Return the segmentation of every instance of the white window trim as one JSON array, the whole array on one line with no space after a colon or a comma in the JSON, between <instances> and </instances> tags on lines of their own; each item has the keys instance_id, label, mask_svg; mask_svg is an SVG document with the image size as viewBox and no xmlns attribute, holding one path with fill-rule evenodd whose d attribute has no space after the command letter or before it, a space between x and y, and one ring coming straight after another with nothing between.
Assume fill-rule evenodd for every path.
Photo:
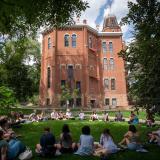
<instances>
[{"instance_id":1,"label":"white window trim","mask_svg":"<svg viewBox=\"0 0 160 160\"><path fill-rule=\"evenodd\" d=\"M78 65L79 69L82 69L82 65L80 64L75 64L75 65L76 70Z\"/></svg>"},{"instance_id":2,"label":"white window trim","mask_svg":"<svg viewBox=\"0 0 160 160\"><path fill-rule=\"evenodd\" d=\"M111 100L111 105L113 106L117 106L117 98L116 97L112 97ZM116 99L116 105L113 105L112 103L113 99Z\"/></svg>"}]
</instances>

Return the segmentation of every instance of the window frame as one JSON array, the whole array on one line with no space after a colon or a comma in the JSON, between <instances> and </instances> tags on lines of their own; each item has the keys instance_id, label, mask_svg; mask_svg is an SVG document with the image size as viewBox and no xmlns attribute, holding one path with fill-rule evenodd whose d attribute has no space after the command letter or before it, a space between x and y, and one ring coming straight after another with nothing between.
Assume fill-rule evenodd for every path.
<instances>
[{"instance_id":1,"label":"window frame","mask_svg":"<svg viewBox=\"0 0 160 160\"><path fill-rule=\"evenodd\" d=\"M77 34L73 33L71 37L72 43L72 48L76 48L77 46ZM75 41L73 41L73 36L75 36ZM75 42L75 46L74 47L73 42Z\"/></svg>"},{"instance_id":2,"label":"window frame","mask_svg":"<svg viewBox=\"0 0 160 160\"><path fill-rule=\"evenodd\" d=\"M64 43L64 47L69 47L70 36L67 32L64 36ZM66 42L67 39L65 37L68 36L68 45L66 45L67 43L66 44L67 40Z\"/></svg>"}]
</instances>

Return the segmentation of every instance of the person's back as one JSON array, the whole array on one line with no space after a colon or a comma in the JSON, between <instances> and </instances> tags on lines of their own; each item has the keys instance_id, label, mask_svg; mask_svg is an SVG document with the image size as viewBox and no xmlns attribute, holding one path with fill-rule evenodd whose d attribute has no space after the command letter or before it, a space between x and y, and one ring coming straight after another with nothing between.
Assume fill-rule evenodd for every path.
<instances>
[{"instance_id":1,"label":"person's back","mask_svg":"<svg viewBox=\"0 0 160 160\"><path fill-rule=\"evenodd\" d=\"M60 142L63 148L71 148L72 146L72 138L70 133L62 133L61 135Z\"/></svg>"},{"instance_id":2,"label":"person's back","mask_svg":"<svg viewBox=\"0 0 160 160\"><path fill-rule=\"evenodd\" d=\"M112 137L108 135L109 136L107 136L103 134L102 134L100 138L100 143L103 147L104 148L107 150L111 151L116 150L117 150L117 147L113 141Z\"/></svg>"},{"instance_id":3,"label":"person's back","mask_svg":"<svg viewBox=\"0 0 160 160\"><path fill-rule=\"evenodd\" d=\"M44 134L41 136L40 140L40 144L42 148L42 153L43 151L44 155L50 154L54 154L55 152L54 143L55 145L55 138L53 134L49 132L50 131L46 129Z\"/></svg>"}]
</instances>

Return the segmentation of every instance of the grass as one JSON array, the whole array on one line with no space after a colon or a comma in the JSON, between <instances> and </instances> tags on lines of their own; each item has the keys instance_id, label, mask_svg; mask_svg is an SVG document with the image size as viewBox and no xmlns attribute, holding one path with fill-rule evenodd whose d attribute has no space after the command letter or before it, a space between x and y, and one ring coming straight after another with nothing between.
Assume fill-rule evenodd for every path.
<instances>
[{"instance_id":1,"label":"grass","mask_svg":"<svg viewBox=\"0 0 160 160\"><path fill-rule=\"evenodd\" d=\"M99 139L100 135L104 128L106 128L106 127L110 129L116 143L118 143L122 138L124 134L127 130L129 125L125 122L121 123L116 122L112 122L108 123L96 121L95 122L83 121L74 120L66 121L50 121L52 120L44 122L36 123L37 122L30 124L23 124L21 128L15 129L16 133L21 134L22 136L21 140L28 146L33 150L34 155L33 160L47 160L47 158L41 158L36 156L34 152L35 146L39 141L40 137L43 132L43 128L47 126L49 126L56 137L57 141L59 138L59 136L61 132L61 129L64 123L66 123L69 125L74 141L78 142L81 131L82 126L87 125L89 125L91 129L91 136L92 134L95 140L95 141L99 141ZM154 145L150 145L148 150L150 151L147 153L139 153L132 151L119 152L119 153L111 155L109 158L111 160L159 160L160 154L160 148ZM82 157L74 155L68 154L66 154L59 157L53 158L51 159L62 160L100 160L98 159L100 158L91 156L89 157ZM144 125L137 125L137 127L140 131L141 137L142 137L142 141L145 142L146 140L146 133L151 129L149 128L148 128ZM153 127L154 130L158 128L158 126L154 128Z\"/></svg>"}]
</instances>

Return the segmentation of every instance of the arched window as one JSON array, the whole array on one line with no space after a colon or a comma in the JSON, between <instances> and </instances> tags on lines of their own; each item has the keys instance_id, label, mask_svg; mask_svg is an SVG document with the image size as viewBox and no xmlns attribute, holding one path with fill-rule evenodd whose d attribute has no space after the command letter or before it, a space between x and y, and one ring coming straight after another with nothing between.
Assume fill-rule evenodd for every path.
<instances>
[{"instance_id":1,"label":"arched window","mask_svg":"<svg viewBox=\"0 0 160 160\"><path fill-rule=\"evenodd\" d=\"M67 33L64 37L64 46L67 47L69 46L69 35Z\"/></svg>"},{"instance_id":2,"label":"arched window","mask_svg":"<svg viewBox=\"0 0 160 160\"><path fill-rule=\"evenodd\" d=\"M48 41L48 49L52 48L51 47L51 38L49 36Z\"/></svg>"},{"instance_id":3,"label":"arched window","mask_svg":"<svg viewBox=\"0 0 160 160\"><path fill-rule=\"evenodd\" d=\"M76 34L73 34L72 37L72 47L74 47L75 49L76 45L76 41L77 37Z\"/></svg>"},{"instance_id":4,"label":"arched window","mask_svg":"<svg viewBox=\"0 0 160 160\"><path fill-rule=\"evenodd\" d=\"M89 48L92 48L92 37L89 37Z\"/></svg>"},{"instance_id":5,"label":"arched window","mask_svg":"<svg viewBox=\"0 0 160 160\"><path fill-rule=\"evenodd\" d=\"M50 84L51 72L50 67L48 67L47 70L47 87L50 88Z\"/></svg>"},{"instance_id":6,"label":"arched window","mask_svg":"<svg viewBox=\"0 0 160 160\"><path fill-rule=\"evenodd\" d=\"M103 41L102 43L102 47L103 53L107 53L107 49L106 42Z\"/></svg>"},{"instance_id":7,"label":"arched window","mask_svg":"<svg viewBox=\"0 0 160 160\"><path fill-rule=\"evenodd\" d=\"M109 49L110 53L113 53L113 43L111 42L109 42Z\"/></svg>"}]
</instances>

